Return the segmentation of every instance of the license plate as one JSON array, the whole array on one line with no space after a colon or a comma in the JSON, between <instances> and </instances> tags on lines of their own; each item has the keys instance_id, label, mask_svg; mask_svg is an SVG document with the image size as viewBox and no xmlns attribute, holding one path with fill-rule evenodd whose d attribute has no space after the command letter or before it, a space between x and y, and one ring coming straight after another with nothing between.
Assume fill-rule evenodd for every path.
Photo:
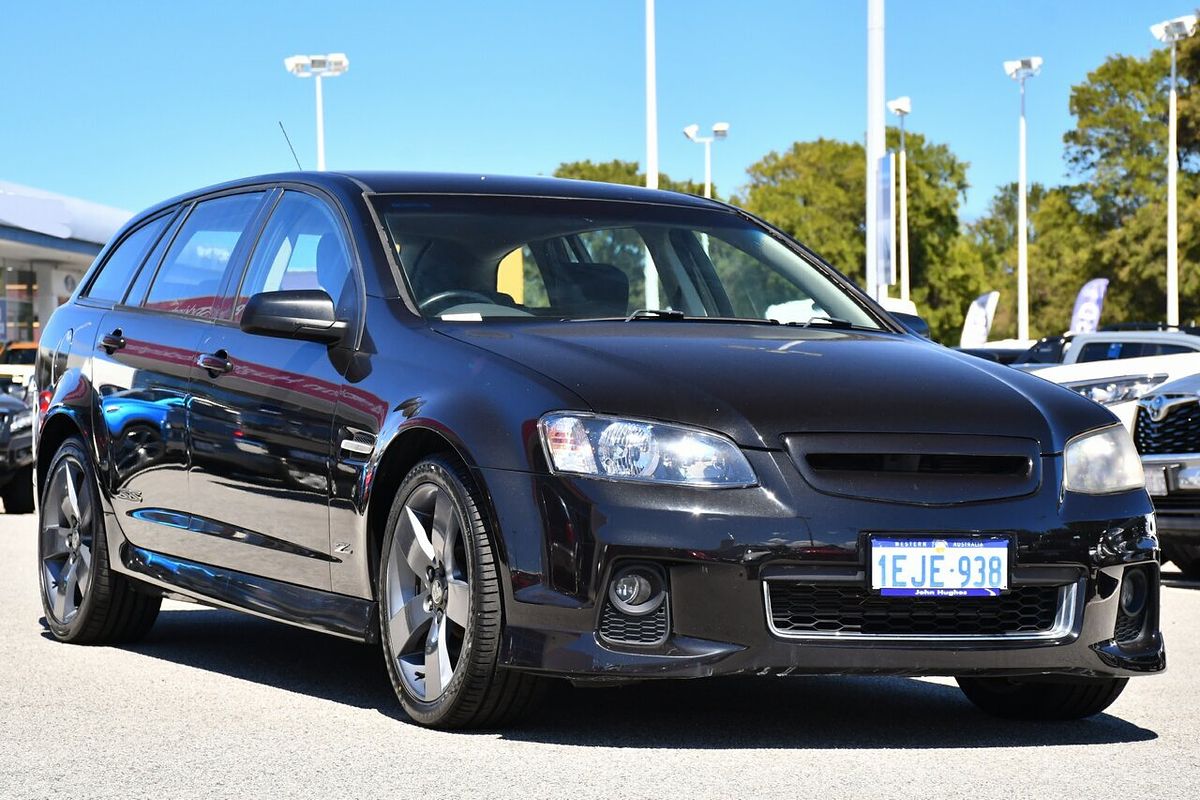
<instances>
[{"instance_id":1,"label":"license plate","mask_svg":"<svg viewBox=\"0 0 1200 800\"><path fill-rule=\"evenodd\" d=\"M934 538L873 537L870 541L870 558L872 589L885 596L934 597L977 597L998 596L1009 587L1009 541L1006 537Z\"/></svg>"},{"instance_id":2,"label":"license plate","mask_svg":"<svg viewBox=\"0 0 1200 800\"><path fill-rule=\"evenodd\" d=\"M1168 494L1165 469L1152 467L1145 470L1145 477L1146 489L1149 494L1153 496L1164 496Z\"/></svg>"}]
</instances>

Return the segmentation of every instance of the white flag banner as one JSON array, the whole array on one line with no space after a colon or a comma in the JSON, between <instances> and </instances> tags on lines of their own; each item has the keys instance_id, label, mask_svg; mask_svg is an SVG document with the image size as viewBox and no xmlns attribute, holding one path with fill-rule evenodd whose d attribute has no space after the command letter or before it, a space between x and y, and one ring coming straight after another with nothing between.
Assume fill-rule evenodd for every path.
<instances>
[{"instance_id":1,"label":"white flag banner","mask_svg":"<svg viewBox=\"0 0 1200 800\"><path fill-rule=\"evenodd\" d=\"M991 291L976 298L969 306L960 339L960 347L968 348L973 347L981 347L987 343L999 297L999 291Z\"/></svg>"},{"instance_id":2,"label":"white flag banner","mask_svg":"<svg viewBox=\"0 0 1200 800\"><path fill-rule=\"evenodd\" d=\"M1108 279L1098 278L1089 281L1082 287L1077 296L1074 306L1069 331L1073 333L1086 333L1095 332L1098 328L1107 287L1109 283Z\"/></svg>"},{"instance_id":3,"label":"white flag banner","mask_svg":"<svg viewBox=\"0 0 1200 800\"><path fill-rule=\"evenodd\" d=\"M877 190L878 194L876 266L876 274L881 296L885 293L882 287L896 284L895 233L896 229L895 214L894 189L896 177L896 165L893 154L889 152L880 161L878 173L879 179Z\"/></svg>"}]
</instances>

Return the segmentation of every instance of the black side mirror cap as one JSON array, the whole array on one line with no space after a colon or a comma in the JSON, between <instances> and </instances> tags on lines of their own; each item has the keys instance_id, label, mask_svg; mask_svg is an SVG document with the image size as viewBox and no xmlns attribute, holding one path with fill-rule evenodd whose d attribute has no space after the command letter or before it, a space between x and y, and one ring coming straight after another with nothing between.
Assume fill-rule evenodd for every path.
<instances>
[{"instance_id":1,"label":"black side mirror cap","mask_svg":"<svg viewBox=\"0 0 1200 800\"><path fill-rule=\"evenodd\" d=\"M917 315L900 312L891 312L891 315L909 332L927 339L931 338L930 328L927 322L921 317Z\"/></svg>"},{"instance_id":2,"label":"black side mirror cap","mask_svg":"<svg viewBox=\"0 0 1200 800\"><path fill-rule=\"evenodd\" d=\"M330 345L341 341L348 324L336 318L336 310L333 300L323 289L304 289L256 293L248 300L240 320L240 329L248 333L312 341Z\"/></svg>"}]
</instances>

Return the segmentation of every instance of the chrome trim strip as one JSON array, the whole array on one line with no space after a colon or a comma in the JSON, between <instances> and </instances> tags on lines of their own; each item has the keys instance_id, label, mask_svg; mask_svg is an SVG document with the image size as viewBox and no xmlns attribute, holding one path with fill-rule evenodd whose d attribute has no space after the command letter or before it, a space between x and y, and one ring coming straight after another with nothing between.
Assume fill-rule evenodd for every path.
<instances>
[{"instance_id":1,"label":"chrome trim strip","mask_svg":"<svg viewBox=\"0 0 1200 800\"><path fill-rule=\"evenodd\" d=\"M1086 579L1080 579L1077 583L1064 585L1059 588L1058 609L1053 626L1048 631L1012 633L996 635L988 634L872 634L837 632L799 632L783 631L776 627L773 618L768 580L762 581L768 629L773 635L790 640L872 642L950 643L955 642L987 643L992 642L1003 644L1015 642L1044 642L1062 639L1077 633L1077 624L1081 622L1081 598L1085 589Z\"/></svg>"}]
</instances>

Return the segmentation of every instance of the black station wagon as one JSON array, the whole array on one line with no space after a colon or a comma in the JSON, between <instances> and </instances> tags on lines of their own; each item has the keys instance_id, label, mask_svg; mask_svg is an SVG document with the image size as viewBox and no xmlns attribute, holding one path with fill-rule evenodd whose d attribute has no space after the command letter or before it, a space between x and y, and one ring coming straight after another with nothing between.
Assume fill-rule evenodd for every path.
<instances>
[{"instance_id":1,"label":"black station wagon","mask_svg":"<svg viewBox=\"0 0 1200 800\"><path fill-rule=\"evenodd\" d=\"M414 721L438 727L499 726L528 705L548 677L600 682L748 674L856 673L955 676L969 699L990 713L1029 718L1078 718L1106 709L1131 676L1165 669L1158 619L1158 542L1139 459L1126 432L1106 409L1038 378L948 350L917 335L919 320L890 315L809 250L738 208L692 196L583 182L470 175L293 173L252 178L187 194L139 214L106 247L72 299L45 324L36 365L40 573L46 620L55 637L74 643L127 642L147 634L167 593L381 646L398 698Z\"/></svg>"}]
</instances>

